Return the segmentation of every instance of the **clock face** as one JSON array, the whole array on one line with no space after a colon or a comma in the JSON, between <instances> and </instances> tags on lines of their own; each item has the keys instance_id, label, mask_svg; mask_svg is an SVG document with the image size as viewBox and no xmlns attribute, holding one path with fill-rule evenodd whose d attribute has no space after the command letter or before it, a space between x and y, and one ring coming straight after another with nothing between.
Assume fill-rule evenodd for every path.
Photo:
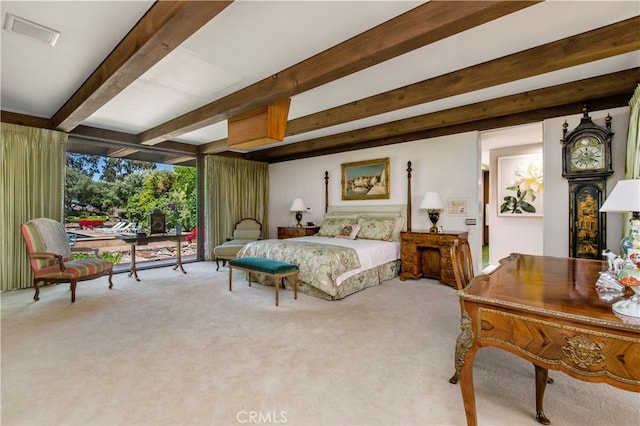
<instances>
[{"instance_id":1,"label":"clock face","mask_svg":"<svg viewBox=\"0 0 640 426\"><path fill-rule=\"evenodd\" d=\"M603 169L605 168L605 160L604 145L596 138L592 136L586 136L576 142L570 152L570 166L572 171L587 171Z\"/></svg>"}]
</instances>

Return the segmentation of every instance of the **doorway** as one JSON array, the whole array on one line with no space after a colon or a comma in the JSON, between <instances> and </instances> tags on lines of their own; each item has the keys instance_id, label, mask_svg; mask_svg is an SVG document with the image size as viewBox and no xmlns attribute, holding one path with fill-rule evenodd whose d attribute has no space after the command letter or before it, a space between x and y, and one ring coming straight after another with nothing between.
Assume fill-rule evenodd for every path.
<instances>
[{"instance_id":1,"label":"doorway","mask_svg":"<svg viewBox=\"0 0 640 426\"><path fill-rule=\"evenodd\" d=\"M491 264L497 264L501 258L508 256L511 250L518 251L522 248L514 246L508 237L509 233L513 234L516 230L508 228L524 224L516 219L505 220L497 215L497 195L492 185L496 185L496 157L502 155L510 155L518 153L526 145L542 144L543 138L543 122L485 131L480 132L481 161L482 175L478 177L482 180L483 202L484 209L483 213L482 252L482 263L483 269ZM527 252L534 252L542 251L542 243L530 238L531 243L536 247L528 247Z\"/></svg>"}]
</instances>

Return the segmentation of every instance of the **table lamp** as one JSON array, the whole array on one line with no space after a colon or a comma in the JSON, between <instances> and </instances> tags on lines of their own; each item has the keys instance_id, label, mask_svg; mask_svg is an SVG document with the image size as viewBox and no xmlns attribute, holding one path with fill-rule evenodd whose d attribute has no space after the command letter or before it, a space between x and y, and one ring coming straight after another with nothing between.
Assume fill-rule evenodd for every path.
<instances>
[{"instance_id":1,"label":"table lamp","mask_svg":"<svg viewBox=\"0 0 640 426\"><path fill-rule=\"evenodd\" d=\"M632 216L629 222L630 226L630 231L628 236L623 238L622 243L622 248L625 258L630 249L640 249L640 179L620 180L616 185L600 209L601 212L617 212L626 213L631 212Z\"/></svg>"},{"instance_id":2,"label":"table lamp","mask_svg":"<svg viewBox=\"0 0 640 426\"><path fill-rule=\"evenodd\" d=\"M439 192L430 191L425 194L420 206L420 209L427 209L429 218L432 224L430 231L432 233L438 233L437 223L439 219L440 210L444 209L444 204L440 195Z\"/></svg>"},{"instance_id":3,"label":"table lamp","mask_svg":"<svg viewBox=\"0 0 640 426\"><path fill-rule=\"evenodd\" d=\"M304 202L301 198L295 198L290 208L290 211L295 211L296 213L295 218L296 216L297 223L295 226L299 228L302 227L301 221L302 219L302 212L305 212L307 209Z\"/></svg>"}]
</instances>

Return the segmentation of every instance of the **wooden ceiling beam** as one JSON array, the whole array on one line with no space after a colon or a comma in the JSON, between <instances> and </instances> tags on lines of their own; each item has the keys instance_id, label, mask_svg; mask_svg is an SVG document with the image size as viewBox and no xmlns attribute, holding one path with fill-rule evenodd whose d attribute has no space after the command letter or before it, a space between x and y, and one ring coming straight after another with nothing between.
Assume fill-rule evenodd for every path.
<instances>
[{"instance_id":1,"label":"wooden ceiling beam","mask_svg":"<svg viewBox=\"0 0 640 426\"><path fill-rule=\"evenodd\" d=\"M376 115L486 88L533 76L566 68L640 49L640 17L635 17L621 22L540 46L413 84L289 121L287 125L286 135L291 136ZM228 148L224 139L204 145L201 149L206 153L219 153Z\"/></svg>"},{"instance_id":2,"label":"wooden ceiling beam","mask_svg":"<svg viewBox=\"0 0 640 426\"><path fill-rule=\"evenodd\" d=\"M0 121L6 123L32 127L37 128L52 129L51 120L39 117L28 115L2 110L0 113Z\"/></svg>"},{"instance_id":3,"label":"wooden ceiling beam","mask_svg":"<svg viewBox=\"0 0 640 426\"><path fill-rule=\"evenodd\" d=\"M558 117L566 115L572 115L582 111L583 103L578 101L553 107L521 112L505 116L472 121L465 123L426 130L363 142L346 147L332 147L311 152L270 158L268 163L274 163L314 157L383 146L445 136L473 131L493 130L499 128L528 124L542 121L550 117ZM632 92L621 95L617 95L589 100L589 109L600 110L619 107L628 105L629 98L632 96ZM259 161L267 161L266 158Z\"/></svg>"},{"instance_id":4,"label":"wooden ceiling beam","mask_svg":"<svg viewBox=\"0 0 640 426\"><path fill-rule=\"evenodd\" d=\"M363 144L371 141L388 140L394 139L398 142L407 142L407 137L402 135L414 134L433 129L448 128L482 120L494 120L499 123L501 117L533 111L547 109L560 105L589 102L590 100L614 96L620 94L631 94L640 80L640 67L629 70L504 97L397 121L333 135L246 154L245 158L252 160L271 162L287 160L301 155L310 156L310 152L324 152L338 148L341 152L353 149L362 149ZM496 127L508 125L504 123Z\"/></svg>"},{"instance_id":5,"label":"wooden ceiling beam","mask_svg":"<svg viewBox=\"0 0 640 426\"><path fill-rule=\"evenodd\" d=\"M233 1L157 1L112 52L52 118L53 127L67 132L71 131L133 82L228 6Z\"/></svg>"},{"instance_id":6,"label":"wooden ceiling beam","mask_svg":"<svg viewBox=\"0 0 640 426\"><path fill-rule=\"evenodd\" d=\"M135 135L128 133L114 131L86 126L79 126L69 133L69 138L74 138L82 140L101 142L122 148L131 149L132 151L141 150L149 151L149 146L140 146ZM156 150L169 153L194 156L198 154L198 146L175 141L166 141L153 147Z\"/></svg>"},{"instance_id":7,"label":"wooden ceiling beam","mask_svg":"<svg viewBox=\"0 0 640 426\"><path fill-rule=\"evenodd\" d=\"M396 89L289 121L287 127L286 136L291 136L380 114L510 82L634 51L640 49L640 17L635 17L624 21L513 54Z\"/></svg>"},{"instance_id":8,"label":"wooden ceiling beam","mask_svg":"<svg viewBox=\"0 0 640 426\"><path fill-rule=\"evenodd\" d=\"M293 96L393 58L426 45L538 3L541 1L448 1L432 0L378 26L241 90L139 134L139 142L150 145L218 122L239 114L261 107L279 99Z\"/></svg>"}]
</instances>

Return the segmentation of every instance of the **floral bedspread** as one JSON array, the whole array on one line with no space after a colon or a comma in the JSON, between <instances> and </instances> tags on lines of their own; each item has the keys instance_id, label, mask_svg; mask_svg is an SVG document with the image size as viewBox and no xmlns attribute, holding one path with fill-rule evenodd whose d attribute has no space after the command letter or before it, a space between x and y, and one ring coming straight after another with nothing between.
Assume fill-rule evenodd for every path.
<instances>
[{"instance_id":1,"label":"floral bedspread","mask_svg":"<svg viewBox=\"0 0 640 426\"><path fill-rule=\"evenodd\" d=\"M249 243L238 253L237 257L244 257L253 256L285 261L299 266L299 280L332 296L336 295L338 291L336 281L339 276L348 271L359 268L360 264L356 250L351 248L310 242L286 240L272 240L256 241Z\"/></svg>"}]
</instances>

